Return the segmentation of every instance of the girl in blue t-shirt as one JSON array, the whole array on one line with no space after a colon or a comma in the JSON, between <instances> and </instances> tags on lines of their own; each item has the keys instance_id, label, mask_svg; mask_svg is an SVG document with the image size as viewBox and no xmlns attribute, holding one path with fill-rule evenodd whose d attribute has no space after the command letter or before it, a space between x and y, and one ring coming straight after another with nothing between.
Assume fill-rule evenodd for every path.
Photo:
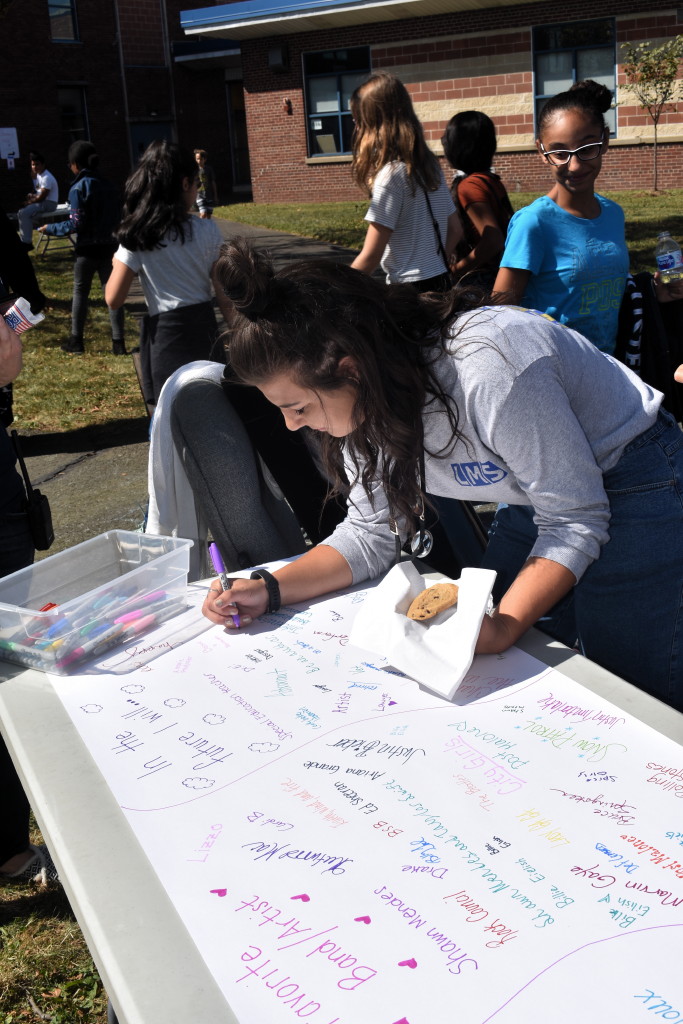
<instances>
[{"instance_id":1,"label":"girl in blue t-shirt","mask_svg":"<svg viewBox=\"0 0 683 1024\"><path fill-rule=\"evenodd\" d=\"M625 241L624 218L622 207L594 192L610 133L604 115L611 105L612 93L602 85L587 79L547 101L539 116L537 148L552 173L553 185L549 193L516 213L511 220L501 264L493 289L500 302L517 303L543 312L583 334L601 350L611 354L615 351L620 307L629 271L629 259ZM538 533L530 506L500 505L490 529L484 566L496 565L498 572L496 586L503 590L525 561ZM577 635L570 598L553 610L546 623L546 631L571 645ZM669 301L678 297L677 290L659 283L655 274L658 301ZM503 569L499 553L512 551L516 550Z\"/></svg>"},{"instance_id":2,"label":"girl in blue t-shirt","mask_svg":"<svg viewBox=\"0 0 683 1024\"><path fill-rule=\"evenodd\" d=\"M619 313L629 271L629 257L625 242L624 213L619 205L594 192L610 136L604 115L612 103L612 92L601 84L586 79L547 101L540 114L536 144L554 179L550 192L516 213L511 220L501 264L493 289L503 301L517 303L543 311L583 334L600 349L611 354L615 351ZM654 284L658 301L667 302L683 297L682 285L663 285L655 273Z\"/></svg>"},{"instance_id":3,"label":"girl in blue t-shirt","mask_svg":"<svg viewBox=\"0 0 683 1024\"><path fill-rule=\"evenodd\" d=\"M624 218L622 207L594 192L610 134L603 114L611 106L612 94L606 87L587 79L548 101L540 113L536 144L554 179L550 192L515 214L510 225L494 291L505 294L507 300L540 310L584 334L601 350L612 353L615 347L619 311L629 269L629 259L625 241Z\"/></svg>"}]
</instances>

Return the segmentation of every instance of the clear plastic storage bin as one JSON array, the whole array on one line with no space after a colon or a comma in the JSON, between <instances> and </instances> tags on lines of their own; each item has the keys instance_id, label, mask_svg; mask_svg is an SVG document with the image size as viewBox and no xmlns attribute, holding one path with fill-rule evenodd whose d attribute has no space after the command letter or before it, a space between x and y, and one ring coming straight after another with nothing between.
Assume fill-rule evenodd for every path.
<instances>
[{"instance_id":1,"label":"clear plastic storage bin","mask_svg":"<svg viewBox=\"0 0 683 1024\"><path fill-rule=\"evenodd\" d=\"M186 608L190 540L112 530L47 558L0 580L0 657L27 667L63 674L119 645L129 643Z\"/></svg>"}]
</instances>

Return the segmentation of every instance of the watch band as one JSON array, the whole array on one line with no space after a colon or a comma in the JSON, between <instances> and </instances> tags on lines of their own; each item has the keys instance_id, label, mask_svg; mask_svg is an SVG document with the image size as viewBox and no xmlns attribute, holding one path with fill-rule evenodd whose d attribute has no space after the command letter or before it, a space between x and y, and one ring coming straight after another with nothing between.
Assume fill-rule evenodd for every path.
<instances>
[{"instance_id":1,"label":"watch band","mask_svg":"<svg viewBox=\"0 0 683 1024\"><path fill-rule=\"evenodd\" d=\"M281 598L279 585L277 580L267 569L260 568L253 571L250 578L253 579L261 578L264 582L266 586L268 594L268 605L267 612L271 613L279 610L281 606Z\"/></svg>"}]
</instances>

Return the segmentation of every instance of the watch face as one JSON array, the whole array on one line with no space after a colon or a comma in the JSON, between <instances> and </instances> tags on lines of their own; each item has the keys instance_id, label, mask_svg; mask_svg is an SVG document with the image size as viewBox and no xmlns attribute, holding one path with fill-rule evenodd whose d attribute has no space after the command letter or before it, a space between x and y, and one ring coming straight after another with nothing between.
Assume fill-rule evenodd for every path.
<instances>
[{"instance_id":1,"label":"watch face","mask_svg":"<svg viewBox=\"0 0 683 1024\"><path fill-rule=\"evenodd\" d=\"M433 538L431 533L428 529L424 529L415 533L411 541L411 552L414 557L423 558L429 555L433 546Z\"/></svg>"}]
</instances>

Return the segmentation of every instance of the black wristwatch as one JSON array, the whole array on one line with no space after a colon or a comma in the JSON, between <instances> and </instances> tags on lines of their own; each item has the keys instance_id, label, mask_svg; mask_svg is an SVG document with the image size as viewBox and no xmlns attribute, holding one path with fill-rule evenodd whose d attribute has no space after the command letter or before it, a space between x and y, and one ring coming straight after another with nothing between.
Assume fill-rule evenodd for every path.
<instances>
[{"instance_id":1,"label":"black wristwatch","mask_svg":"<svg viewBox=\"0 0 683 1024\"><path fill-rule=\"evenodd\" d=\"M276 612L281 608L281 598L279 585L277 580L267 569L260 568L253 571L250 578L253 579L261 578L265 583L268 594L268 603L267 612L271 613Z\"/></svg>"}]
</instances>

